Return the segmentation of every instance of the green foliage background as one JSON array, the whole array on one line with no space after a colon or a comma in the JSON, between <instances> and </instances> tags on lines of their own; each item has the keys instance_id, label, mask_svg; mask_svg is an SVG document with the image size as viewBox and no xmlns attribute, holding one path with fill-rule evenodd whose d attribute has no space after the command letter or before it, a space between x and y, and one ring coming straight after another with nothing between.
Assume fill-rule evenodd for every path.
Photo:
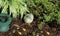
<instances>
[{"instance_id":1,"label":"green foliage background","mask_svg":"<svg viewBox=\"0 0 60 36\"><path fill-rule=\"evenodd\" d=\"M41 25L44 25L40 23L43 22L47 23L51 22L55 20L56 20L57 25L60 26L60 6L59 8L60 4L59 5L60 1L58 0L34 0L32 1L31 2L28 6L30 10L30 12L31 12L36 16L37 16L40 22L38 25L39 28L42 28ZM53 22L53 23L54 23L55 22ZM52 24L51 23L51 25L52 25ZM40 26L39 27L39 25L40 25Z\"/></svg>"}]
</instances>

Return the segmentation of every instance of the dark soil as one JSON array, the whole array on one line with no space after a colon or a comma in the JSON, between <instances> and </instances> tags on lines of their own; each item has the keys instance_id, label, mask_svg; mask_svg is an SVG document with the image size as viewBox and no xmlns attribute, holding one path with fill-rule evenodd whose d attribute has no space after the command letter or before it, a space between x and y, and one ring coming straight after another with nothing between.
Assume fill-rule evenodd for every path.
<instances>
[{"instance_id":1,"label":"dark soil","mask_svg":"<svg viewBox=\"0 0 60 36\"><path fill-rule=\"evenodd\" d=\"M39 21L35 20L30 24L27 24L22 21L21 21L18 19L13 19L11 24L10 27L9 31L7 32L0 32L0 36L60 36L60 27L56 26L58 27L49 27L49 25L47 24L45 24L42 30L39 30L37 26L38 22Z\"/></svg>"}]
</instances>

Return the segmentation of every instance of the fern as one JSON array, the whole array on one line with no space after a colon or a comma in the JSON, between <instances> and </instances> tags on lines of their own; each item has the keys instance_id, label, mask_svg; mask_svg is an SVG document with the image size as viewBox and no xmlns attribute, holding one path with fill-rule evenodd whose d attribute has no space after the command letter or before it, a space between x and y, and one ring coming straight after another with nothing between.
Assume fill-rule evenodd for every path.
<instances>
[{"instance_id":1,"label":"fern","mask_svg":"<svg viewBox=\"0 0 60 36\"><path fill-rule=\"evenodd\" d=\"M10 13L9 15L11 15L12 12L14 18L15 18L20 15L18 14L21 14L21 19L23 17L24 13L29 12L27 6L27 4L25 2L27 1L23 0L0 0L0 7L4 8L2 9L2 13L3 13L7 14L7 12L8 14L7 9L9 5Z\"/></svg>"}]
</instances>

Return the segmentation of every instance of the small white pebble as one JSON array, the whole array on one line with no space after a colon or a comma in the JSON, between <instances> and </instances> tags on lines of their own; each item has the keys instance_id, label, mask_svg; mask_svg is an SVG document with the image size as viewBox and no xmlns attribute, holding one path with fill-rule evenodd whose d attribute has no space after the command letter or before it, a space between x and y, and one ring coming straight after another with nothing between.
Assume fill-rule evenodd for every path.
<instances>
[{"instance_id":1,"label":"small white pebble","mask_svg":"<svg viewBox=\"0 0 60 36\"><path fill-rule=\"evenodd\" d=\"M23 27L23 31L26 31L25 27L24 29Z\"/></svg>"},{"instance_id":2,"label":"small white pebble","mask_svg":"<svg viewBox=\"0 0 60 36\"><path fill-rule=\"evenodd\" d=\"M40 32L43 33L43 31Z\"/></svg>"},{"instance_id":3,"label":"small white pebble","mask_svg":"<svg viewBox=\"0 0 60 36\"><path fill-rule=\"evenodd\" d=\"M38 36L40 35L35 35Z\"/></svg>"},{"instance_id":4,"label":"small white pebble","mask_svg":"<svg viewBox=\"0 0 60 36\"><path fill-rule=\"evenodd\" d=\"M19 31L18 34L22 35L21 31L20 33Z\"/></svg>"},{"instance_id":5,"label":"small white pebble","mask_svg":"<svg viewBox=\"0 0 60 36\"><path fill-rule=\"evenodd\" d=\"M13 33L15 33L15 30L13 30Z\"/></svg>"},{"instance_id":6,"label":"small white pebble","mask_svg":"<svg viewBox=\"0 0 60 36\"><path fill-rule=\"evenodd\" d=\"M21 27L19 25L15 24L13 25L16 27Z\"/></svg>"},{"instance_id":7,"label":"small white pebble","mask_svg":"<svg viewBox=\"0 0 60 36\"><path fill-rule=\"evenodd\" d=\"M17 29L19 29L18 27Z\"/></svg>"},{"instance_id":8,"label":"small white pebble","mask_svg":"<svg viewBox=\"0 0 60 36\"><path fill-rule=\"evenodd\" d=\"M45 32L49 35L51 34L49 32Z\"/></svg>"}]
</instances>

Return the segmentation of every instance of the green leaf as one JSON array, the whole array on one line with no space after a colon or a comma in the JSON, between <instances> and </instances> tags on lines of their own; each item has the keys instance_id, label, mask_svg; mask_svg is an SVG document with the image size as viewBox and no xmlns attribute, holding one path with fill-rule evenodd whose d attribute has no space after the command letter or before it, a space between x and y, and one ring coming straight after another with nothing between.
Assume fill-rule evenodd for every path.
<instances>
[{"instance_id":1,"label":"green leaf","mask_svg":"<svg viewBox=\"0 0 60 36\"><path fill-rule=\"evenodd\" d=\"M41 31L44 25L44 22L42 22L38 24L38 27Z\"/></svg>"},{"instance_id":2,"label":"green leaf","mask_svg":"<svg viewBox=\"0 0 60 36\"><path fill-rule=\"evenodd\" d=\"M51 16L44 15L45 21L46 22L50 21L51 20Z\"/></svg>"}]
</instances>

